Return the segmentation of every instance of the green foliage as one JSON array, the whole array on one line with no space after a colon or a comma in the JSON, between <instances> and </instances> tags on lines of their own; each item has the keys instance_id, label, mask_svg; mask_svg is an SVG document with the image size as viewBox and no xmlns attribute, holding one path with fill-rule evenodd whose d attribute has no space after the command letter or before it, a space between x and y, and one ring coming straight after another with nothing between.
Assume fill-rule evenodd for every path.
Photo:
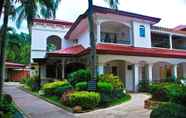
<instances>
[{"instance_id":1,"label":"green foliage","mask_svg":"<svg viewBox=\"0 0 186 118\"><path fill-rule=\"evenodd\" d=\"M97 85L97 91L100 92L101 98L101 104L105 104L110 102L111 100L112 102L113 97L112 99L112 94L113 88L112 84L107 82L98 82Z\"/></svg>"},{"instance_id":2,"label":"green foliage","mask_svg":"<svg viewBox=\"0 0 186 118\"><path fill-rule=\"evenodd\" d=\"M27 77L22 79L21 83L26 85L28 87L33 91L38 91L40 88L40 80L38 76L34 76L32 77Z\"/></svg>"},{"instance_id":3,"label":"green foliage","mask_svg":"<svg viewBox=\"0 0 186 118\"><path fill-rule=\"evenodd\" d=\"M186 109L186 108L180 105L176 104L164 104L166 105L162 105L157 108L154 109L151 113L150 118L186 118L186 113L185 115Z\"/></svg>"},{"instance_id":4,"label":"green foliage","mask_svg":"<svg viewBox=\"0 0 186 118\"><path fill-rule=\"evenodd\" d=\"M7 37L7 39L9 42L7 46L6 51L7 60L13 62L25 64L29 64L30 60L30 48L31 44L30 40L29 35L25 33L21 33L19 34L17 33L13 30L12 32L8 32Z\"/></svg>"},{"instance_id":5,"label":"green foliage","mask_svg":"<svg viewBox=\"0 0 186 118\"><path fill-rule=\"evenodd\" d=\"M123 83L119 78L118 76L114 76L113 74L104 74L99 76L99 81L103 82L107 82L111 84L112 84L112 85L114 89L123 88L124 87Z\"/></svg>"},{"instance_id":6,"label":"green foliage","mask_svg":"<svg viewBox=\"0 0 186 118\"><path fill-rule=\"evenodd\" d=\"M125 95L124 91L123 93L124 89L114 89L112 93L112 97L115 99L121 98L121 97L125 96Z\"/></svg>"},{"instance_id":7,"label":"green foliage","mask_svg":"<svg viewBox=\"0 0 186 118\"><path fill-rule=\"evenodd\" d=\"M63 93L68 87L70 90L71 86L67 80L63 80L65 81L58 81L50 83L47 83L42 86L42 90L44 90L45 94L50 95L55 95L57 93L58 94ZM65 88L60 88L63 87Z\"/></svg>"},{"instance_id":8,"label":"green foliage","mask_svg":"<svg viewBox=\"0 0 186 118\"><path fill-rule=\"evenodd\" d=\"M76 84L75 85L75 89L78 91L86 91L88 86L87 87L87 82L80 82Z\"/></svg>"},{"instance_id":9,"label":"green foliage","mask_svg":"<svg viewBox=\"0 0 186 118\"><path fill-rule=\"evenodd\" d=\"M151 94L152 94L153 99L163 101L175 101L175 99L176 99L180 96L181 96L185 95L186 87L179 85L181 84L171 83L162 83L158 84L154 84L150 85L149 89Z\"/></svg>"},{"instance_id":10,"label":"green foliage","mask_svg":"<svg viewBox=\"0 0 186 118\"><path fill-rule=\"evenodd\" d=\"M139 84L139 91L142 92L148 92L149 88L149 81L146 79L144 79L140 81Z\"/></svg>"},{"instance_id":11,"label":"green foliage","mask_svg":"<svg viewBox=\"0 0 186 118\"><path fill-rule=\"evenodd\" d=\"M80 69L80 70L73 72L68 75L68 81L73 85L74 85L79 82L89 81L90 79L90 71L88 70Z\"/></svg>"},{"instance_id":12,"label":"green foliage","mask_svg":"<svg viewBox=\"0 0 186 118\"><path fill-rule=\"evenodd\" d=\"M73 88L70 84L66 84L62 86L57 88L54 90L54 94L61 97L61 95L63 95L66 91L74 89Z\"/></svg>"},{"instance_id":13,"label":"green foliage","mask_svg":"<svg viewBox=\"0 0 186 118\"><path fill-rule=\"evenodd\" d=\"M98 82L97 85L97 90L102 93L105 93L112 94L113 88L112 84L111 84L107 82Z\"/></svg>"},{"instance_id":14,"label":"green foliage","mask_svg":"<svg viewBox=\"0 0 186 118\"><path fill-rule=\"evenodd\" d=\"M100 94L95 92L90 92L83 91L79 92L76 92L69 94L69 103L68 101L69 106L73 107L76 106L80 106L85 109L92 109L96 107L99 103L101 98L100 99Z\"/></svg>"}]
</instances>

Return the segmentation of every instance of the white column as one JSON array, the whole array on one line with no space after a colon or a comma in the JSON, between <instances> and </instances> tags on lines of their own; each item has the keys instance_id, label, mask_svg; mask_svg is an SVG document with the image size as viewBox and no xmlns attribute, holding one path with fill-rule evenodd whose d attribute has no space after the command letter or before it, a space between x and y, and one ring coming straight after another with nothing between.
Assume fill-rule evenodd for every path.
<instances>
[{"instance_id":1,"label":"white column","mask_svg":"<svg viewBox=\"0 0 186 118\"><path fill-rule=\"evenodd\" d=\"M152 72L153 64L148 64L148 78L150 83L152 83Z\"/></svg>"},{"instance_id":2,"label":"white column","mask_svg":"<svg viewBox=\"0 0 186 118\"><path fill-rule=\"evenodd\" d=\"M177 76L177 64L174 64L173 69L174 77L176 80Z\"/></svg>"},{"instance_id":3,"label":"white column","mask_svg":"<svg viewBox=\"0 0 186 118\"><path fill-rule=\"evenodd\" d=\"M104 66L105 65L101 64L97 66L97 71L98 75L104 74Z\"/></svg>"},{"instance_id":4,"label":"white column","mask_svg":"<svg viewBox=\"0 0 186 118\"><path fill-rule=\"evenodd\" d=\"M170 33L169 38L170 49L173 49L172 38L172 33L171 35Z\"/></svg>"},{"instance_id":5,"label":"white column","mask_svg":"<svg viewBox=\"0 0 186 118\"><path fill-rule=\"evenodd\" d=\"M97 22L97 43L100 43L101 41L101 23L99 22Z\"/></svg>"},{"instance_id":6,"label":"white column","mask_svg":"<svg viewBox=\"0 0 186 118\"><path fill-rule=\"evenodd\" d=\"M134 64L134 91L137 92L138 91L139 77L139 64Z\"/></svg>"}]
</instances>

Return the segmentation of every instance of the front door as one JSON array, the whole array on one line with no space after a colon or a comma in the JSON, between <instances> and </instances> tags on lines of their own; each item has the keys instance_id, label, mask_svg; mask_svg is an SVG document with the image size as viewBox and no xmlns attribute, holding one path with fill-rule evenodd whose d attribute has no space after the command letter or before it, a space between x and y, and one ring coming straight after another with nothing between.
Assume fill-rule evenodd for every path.
<instances>
[{"instance_id":1,"label":"front door","mask_svg":"<svg viewBox=\"0 0 186 118\"><path fill-rule=\"evenodd\" d=\"M133 77L133 66L131 65L126 65L126 80L125 78L126 83L125 81L127 91L133 91L133 90L134 86L133 88L134 83L133 85L134 82Z\"/></svg>"}]
</instances>

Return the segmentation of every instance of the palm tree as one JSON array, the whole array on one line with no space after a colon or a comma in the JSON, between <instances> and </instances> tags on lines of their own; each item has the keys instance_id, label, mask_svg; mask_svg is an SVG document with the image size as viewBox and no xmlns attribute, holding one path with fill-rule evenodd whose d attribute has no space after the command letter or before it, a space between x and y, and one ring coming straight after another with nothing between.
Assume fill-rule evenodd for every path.
<instances>
[{"instance_id":1,"label":"palm tree","mask_svg":"<svg viewBox=\"0 0 186 118\"><path fill-rule=\"evenodd\" d=\"M2 98L3 80L5 79L5 50L7 42L6 38L7 32L8 23L10 16L15 16L16 11L17 11L17 24L20 23L21 23L22 19L26 19L27 20L27 24L30 35L31 37L31 27L33 23L33 17L34 19L37 15L38 16L40 10L40 14L44 17L48 17L47 18L51 17L55 18L56 10L58 6L58 3L62 0L0 0L0 19L2 15L3 17L3 23L0 29L0 101ZM19 3L21 7L19 7L16 9L17 3ZM42 9L42 13L41 10L38 9ZM46 9L43 9L44 8ZM46 14L43 14L44 13Z\"/></svg>"},{"instance_id":2,"label":"palm tree","mask_svg":"<svg viewBox=\"0 0 186 118\"><path fill-rule=\"evenodd\" d=\"M91 68L90 66L91 72L91 80L96 80L96 75L97 77L96 70L96 59L97 61L96 54L96 41L94 33L94 27L93 12L93 6L92 8L93 4L93 0L88 0L89 7L88 10L88 19L89 25L90 35L90 39L91 51L90 56ZM108 3L111 8L116 9L118 8L119 0L103 0Z\"/></svg>"}]
</instances>

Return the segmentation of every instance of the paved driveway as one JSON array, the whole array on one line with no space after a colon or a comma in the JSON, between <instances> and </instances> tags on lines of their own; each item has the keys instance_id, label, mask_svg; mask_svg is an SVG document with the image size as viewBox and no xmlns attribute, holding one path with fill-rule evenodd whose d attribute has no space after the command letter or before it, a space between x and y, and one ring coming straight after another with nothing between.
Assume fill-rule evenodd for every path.
<instances>
[{"instance_id":1,"label":"paved driveway","mask_svg":"<svg viewBox=\"0 0 186 118\"><path fill-rule=\"evenodd\" d=\"M132 100L126 103L109 108L105 109L102 109L95 111L87 113L80 114L76 114L77 117L82 118L149 118L150 114L151 111L146 109L144 109L144 100L148 99L149 97L148 95L142 94L138 93L140 94L131 94L132 98Z\"/></svg>"},{"instance_id":2,"label":"paved driveway","mask_svg":"<svg viewBox=\"0 0 186 118\"><path fill-rule=\"evenodd\" d=\"M25 92L18 88L19 84L11 83L6 83L4 87L4 91L7 93L12 95L14 100L19 107L31 118L149 118L150 114L150 111L145 109L144 108L144 100L149 98L150 97L144 94L131 94L132 98L132 100L126 103L112 107L104 109L102 109L91 112L79 114L74 114L70 113L47 102L29 94Z\"/></svg>"}]
</instances>

